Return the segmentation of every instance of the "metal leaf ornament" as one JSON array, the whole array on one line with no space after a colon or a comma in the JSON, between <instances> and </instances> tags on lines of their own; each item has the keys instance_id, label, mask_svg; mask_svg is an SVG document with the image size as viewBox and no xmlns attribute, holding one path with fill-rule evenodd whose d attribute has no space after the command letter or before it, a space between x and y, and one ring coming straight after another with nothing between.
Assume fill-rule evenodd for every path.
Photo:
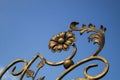
<instances>
[{"instance_id":1,"label":"metal leaf ornament","mask_svg":"<svg viewBox=\"0 0 120 80\"><path fill-rule=\"evenodd\" d=\"M34 75L34 71L31 70L27 70L26 75L28 78L31 77L35 76Z\"/></svg>"},{"instance_id":2,"label":"metal leaf ornament","mask_svg":"<svg viewBox=\"0 0 120 80\"><path fill-rule=\"evenodd\" d=\"M38 69L43 67L45 63L45 61L43 60L41 61L40 62L37 66Z\"/></svg>"}]
</instances>

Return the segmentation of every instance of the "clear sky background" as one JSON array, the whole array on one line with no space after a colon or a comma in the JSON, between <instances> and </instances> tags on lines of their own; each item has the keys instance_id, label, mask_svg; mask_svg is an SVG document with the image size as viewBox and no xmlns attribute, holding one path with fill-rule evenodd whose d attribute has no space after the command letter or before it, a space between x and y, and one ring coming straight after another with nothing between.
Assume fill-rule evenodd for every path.
<instances>
[{"instance_id":1,"label":"clear sky background","mask_svg":"<svg viewBox=\"0 0 120 80\"><path fill-rule=\"evenodd\" d=\"M73 21L77 21L81 23L79 26L80 28L82 23L87 25L90 23L94 24L99 30L100 24L104 25L107 29L106 33L105 34L106 38L106 42L104 47L102 51L101 50L100 55L104 57L109 61L110 67L108 74L103 78L100 80L119 80L120 78L119 70L120 66L119 62L120 60L119 56L120 56L119 52L120 52L119 44L120 38L119 39L120 30L119 32L120 26L119 28L120 22L120 1L118 0L33 0L0 0L0 69L2 69L14 60L19 58L23 58L29 61L30 60L39 52L48 60L51 61L59 61L66 58L72 50L72 46L68 52L64 52L53 54L48 48L48 43L51 37L54 35L58 34L59 32L66 31L69 29L69 24ZM97 46L87 42L87 38L90 34L84 34L81 36L79 36L79 32L76 32L78 52L74 59L73 57L74 62L76 62L90 56L95 50ZM61 66L56 67L45 65L45 69L44 67L40 72L37 77L39 77L46 76L45 80L55 80L65 69ZM65 77L63 80L71 80L74 78L84 77L83 73L83 69L89 64L82 65L77 68L67 75ZM90 70L90 74L96 73L102 71L103 67L97 67L99 68L94 68ZM9 75L9 77L3 79L6 80L17 80L17 78L14 78L7 73L6 75ZM39 61L39 60L32 66L35 67L37 67L36 66ZM22 66L20 65L19 65L17 67L17 68ZM25 78L24 78L24 80L29 80ZM98 63L100 63L99 60ZM102 66L104 65L99 65Z\"/></svg>"}]
</instances>

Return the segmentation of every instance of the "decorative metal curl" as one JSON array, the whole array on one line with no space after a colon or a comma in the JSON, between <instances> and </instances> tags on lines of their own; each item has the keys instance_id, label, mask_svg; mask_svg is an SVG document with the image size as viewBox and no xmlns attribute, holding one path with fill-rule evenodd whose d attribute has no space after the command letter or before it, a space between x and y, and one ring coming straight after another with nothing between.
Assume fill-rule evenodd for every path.
<instances>
[{"instance_id":1,"label":"decorative metal curl","mask_svg":"<svg viewBox=\"0 0 120 80\"><path fill-rule=\"evenodd\" d=\"M65 59L61 61L57 62L52 62L47 60L39 53L36 55L28 62L24 59L18 59L12 62L1 72L0 73L0 80L2 80L3 75L12 67L11 74L14 76L19 76L18 80L22 80L25 74L26 74L26 77L31 78L33 80L35 80L36 78L36 76L41 68L45 65L43 64L47 64L51 66L56 66L63 65L66 70L60 75L55 79L57 80L61 80L71 71L77 67L87 62L94 60L98 60L102 61L105 65L104 71L99 74L95 76L90 76L87 72L89 68L95 67L98 65L94 64L88 65L84 70L84 74L85 78L76 78L73 80L97 80L103 77L108 72L109 66L108 61L104 58L98 55L104 46L105 40L105 36L104 34L106 30L107 29L102 26L102 24L100 30L97 30L94 25L90 24L89 24L87 28L87 26L83 24L81 28L75 26L80 23L76 22L72 22L70 25L70 29L67 31L66 32L62 32L56 35L51 38L48 47L54 52L61 52L63 50L67 51L71 45L72 47L73 45L73 52ZM72 32L76 31L80 31L81 36L84 32L95 32L88 37L88 41L90 41L94 40L94 44L98 44L98 49L89 57L77 62L78 63L74 63L72 59L75 55L77 51L77 48L75 43L76 39L75 34ZM29 69L31 66L39 57L42 60L38 63L37 67L37 71L34 71ZM15 73L16 66L13 66L18 63L24 63L24 65L22 69L20 71L16 72ZM41 77L36 79L39 80L45 80L45 76Z\"/></svg>"}]
</instances>

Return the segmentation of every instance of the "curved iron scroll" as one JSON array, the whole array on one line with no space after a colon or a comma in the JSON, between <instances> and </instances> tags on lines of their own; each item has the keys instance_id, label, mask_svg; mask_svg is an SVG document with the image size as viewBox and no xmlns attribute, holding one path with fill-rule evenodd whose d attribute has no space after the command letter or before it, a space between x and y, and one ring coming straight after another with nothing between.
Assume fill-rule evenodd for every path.
<instances>
[{"instance_id":1,"label":"curved iron scroll","mask_svg":"<svg viewBox=\"0 0 120 80\"><path fill-rule=\"evenodd\" d=\"M22 80L25 75L25 73L28 78L30 77L32 80L36 80L36 76L41 68L45 65L43 64L47 64L51 66L56 66L63 65L66 70L60 75L55 79L57 80L61 80L71 71L77 67L87 62L94 60L98 60L102 61L105 65L103 72L95 76L90 76L87 72L89 68L97 66L96 64L88 65L84 70L84 74L85 78L77 78L73 80L97 80L101 78L107 73L109 68L108 61L104 58L102 56L98 56L98 55L104 46L105 41L105 37L104 34L106 30L107 29L102 26L102 24L100 30L97 30L94 25L90 24L89 24L87 28L87 26L83 24L81 28L75 26L80 23L77 22L72 22L70 25L70 29L67 31L66 32L62 32L56 35L51 38L48 46L52 51L53 52L61 52L63 50L67 51L71 45L72 47L73 45L73 52L65 59L59 62L52 62L47 60L39 53L32 58L29 62L24 59L18 59L12 62L1 72L0 73L0 80L2 80L3 75L12 67L14 68L11 70L11 74L14 76L18 76L19 78L17 79ZM85 32L95 32L88 37L88 41L90 41L94 40L94 44L98 44L98 49L89 57L77 62L78 63L74 63L72 59L75 55L77 51L77 48L75 44L76 38L74 32L75 31L79 31L81 35ZM29 69L31 66L39 57L41 60L37 66L37 71L34 71ZM15 72L16 67L15 64L17 63L24 63L24 67L20 70L21 71ZM45 78L45 76L44 76L40 78L37 78L37 80L44 80Z\"/></svg>"}]
</instances>

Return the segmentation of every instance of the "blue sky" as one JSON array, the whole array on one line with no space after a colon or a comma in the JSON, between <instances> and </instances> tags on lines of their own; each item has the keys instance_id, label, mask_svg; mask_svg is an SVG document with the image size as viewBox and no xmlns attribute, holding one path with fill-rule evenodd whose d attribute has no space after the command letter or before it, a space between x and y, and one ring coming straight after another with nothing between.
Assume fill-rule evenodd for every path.
<instances>
[{"instance_id":1,"label":"blue sky","mask_svg":"<svg viewBox=\"0 0 120 80\"><path fill-rule=\"evenodd\" d=\"M90 23L94 24L99 30L100 24L104 25L107 29L106 33L105 34L106 38L106 42L104 47L100 54L100 55L105 57L109 62L110 66L110 69L107 75L103 78L100 80L118 80L119 78L119 70L120 66L118 61L120 60L119 56L119 43L120 39L119 37L120 31L119 33L120 17L120 4L119 6L120 1L118 0L43 0L12 0L0 0L0 67L4 67L12 61L19 58L23 58L29 61L30 60L39 52L48 60L53 61L59 61L63 59L68 56L71 51L72 48L67 52L58 53L54 54L48 49L48 43L51 37L54 35L58 34L59 32L66 31L69 29L69 24L73 21L77 21L81 23L79 26L80 28L82 23L87 25ZM81 36L79 36L79 32L76 32L78 52L77 51L77 56L75 56L74 61L76 62L89 56L90 56L97 46L92 45L92 43L88 43L87 40L88 34L85 34ZM45 80L55 80L55 79L58 75L64 71L64 69L62 66L56 67L45 65L46 67L42 70L38 76L47 76ZM84 77L83 74L82 69L87 65L84 65L77 68L72 72L66 76L63 80L70 80L74 78L83 77ZM101 69L97 68L95 70L91 68L91 73L92 71L96 72L100 70Z\"/></svg>"}]
</instances>

